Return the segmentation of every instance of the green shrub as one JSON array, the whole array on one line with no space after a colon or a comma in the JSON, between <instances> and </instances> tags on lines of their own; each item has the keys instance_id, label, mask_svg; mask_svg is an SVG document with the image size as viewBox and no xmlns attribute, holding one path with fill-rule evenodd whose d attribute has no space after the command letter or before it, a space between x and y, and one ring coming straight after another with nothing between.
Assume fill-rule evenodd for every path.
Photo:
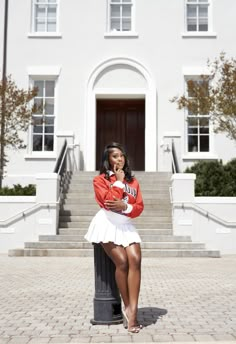
<instances>
[{"instance_id":1,"label":"green shrub","mask_svg":"<svg viewBox=\"0 0 236 344\"><path fill-rule=\"evenodd\" d=\"M0 190L0 196L32 196L36 195L36 189L35 185L31 184L27 185L28 186L23 187L19 184L13 184L15 185L11 188L6 186L1 189Z\"/></svg>"},{"instance_id":2,"label":"green shrub","mask_svg":"<svg viewBox=\"0 0 236 344\"><path fill-rule=\"evenodd\" d=\"M195 195L198 196L236 196L236 187L235 183L236 177L236 159L233 159L225 165L222 164L222 161L201 161L195 164L191 167L185 170L186 173L196 173L195 190Z\"/></svg>"}]
</instances>

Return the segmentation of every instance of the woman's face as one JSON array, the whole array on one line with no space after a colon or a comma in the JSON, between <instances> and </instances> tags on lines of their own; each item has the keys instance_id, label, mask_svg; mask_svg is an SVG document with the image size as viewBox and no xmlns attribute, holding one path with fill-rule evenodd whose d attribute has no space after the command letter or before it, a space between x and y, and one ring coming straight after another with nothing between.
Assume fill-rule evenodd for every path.
<instances>
[{"instance_id":1,"label":"woman's face","mask_svg":"<svg viewBox=\"0 0 236 344\"><path fill-rule=\"evenodd\" d=\"M109 162L111 170L114 171L114 167L116 169L123 169L123 168L125 164L125 159L124 155L121 150L117 148L113 148L109 155Z\"/></svg>"}]
</instances>

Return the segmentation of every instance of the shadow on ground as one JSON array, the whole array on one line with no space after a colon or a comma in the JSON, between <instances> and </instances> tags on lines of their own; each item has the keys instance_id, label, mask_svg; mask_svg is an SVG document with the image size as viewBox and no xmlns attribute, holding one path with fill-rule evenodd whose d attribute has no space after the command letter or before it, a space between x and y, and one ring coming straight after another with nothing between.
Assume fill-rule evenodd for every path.
<instances>
[{"instance_id":1,"label":"shadow on ground","mask_svg":"<svg viewBox=\"0 0 236 344\"><path fill-rule=\"evenodd\" d=\"M169 312L165 309L163 309L155 307L142 307L138 309L138 321L145 327L155 323L165 315Z\"/></svg>"}]
</instances>

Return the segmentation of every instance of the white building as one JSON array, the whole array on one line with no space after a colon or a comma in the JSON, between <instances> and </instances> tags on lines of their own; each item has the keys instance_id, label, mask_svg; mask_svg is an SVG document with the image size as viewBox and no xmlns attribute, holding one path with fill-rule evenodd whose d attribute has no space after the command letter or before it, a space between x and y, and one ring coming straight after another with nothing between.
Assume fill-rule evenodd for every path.
<instances>
[{"instance_id":1,"label":"white building","mask_svg":"<svg viewBox=\"0 0 236 344\"><path fill-rule=\"evenodd\" d=\"M20 87L36 86L40 89L36 101L43 101L45 113L35 116L34 124L29 130L26 136L27 149L16 152L8 151L9 160L5 184L16 182L32 182L37 172L52 172L63 141L65 137L75 147L79 146L80 169L90 171L97 170L104 144L111 141L119 141L126 145L135 170L158 171L171 171L171 141L174 140L180 166L182 171L190 164L201 159L220 159L226 161L236 156L235 144L223 135L214 134L208 118L197 118L194 125L188 128L187 113L176 109L176 105L169 101L173 96L184 94L186 79L193 76L198 77L206 72L207 59L213 60L224 50L229 58L236 55L236 24L235 20L236 0L140 0L23 0L9 0L8 19L7 62L7 71ZM0 46L1 50L0 61L1 68L3 55L4 0L0 0Z\"/></svg>"}]
</instances>

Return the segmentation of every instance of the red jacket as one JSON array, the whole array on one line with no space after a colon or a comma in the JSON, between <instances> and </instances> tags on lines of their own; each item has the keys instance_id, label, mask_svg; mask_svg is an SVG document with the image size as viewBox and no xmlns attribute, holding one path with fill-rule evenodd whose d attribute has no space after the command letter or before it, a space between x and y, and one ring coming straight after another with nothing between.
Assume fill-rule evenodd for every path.
<instances>
[{"instance_id":1,"label":"red jacket","mask_svg":"<svg viewBox=\"0 0 236 344\"><path fill-rule=\"evenodd\" d=\"M95 194L95 198L97 202L101 208L105 208L104 203L107 200L114 200L114 196L119 199L123 200L127 203L132 206L131 212L127 213L122 212L122 214L132 218L139 216L143 212L144 206L142 196L140 188L138 181L134 178L131 182L124 181L124 188L113 185L116 181L115 175L111 175L110 180L105 179L105 174L100 174L94 178L93 182Z\"/></svg>"}]
</instances>

